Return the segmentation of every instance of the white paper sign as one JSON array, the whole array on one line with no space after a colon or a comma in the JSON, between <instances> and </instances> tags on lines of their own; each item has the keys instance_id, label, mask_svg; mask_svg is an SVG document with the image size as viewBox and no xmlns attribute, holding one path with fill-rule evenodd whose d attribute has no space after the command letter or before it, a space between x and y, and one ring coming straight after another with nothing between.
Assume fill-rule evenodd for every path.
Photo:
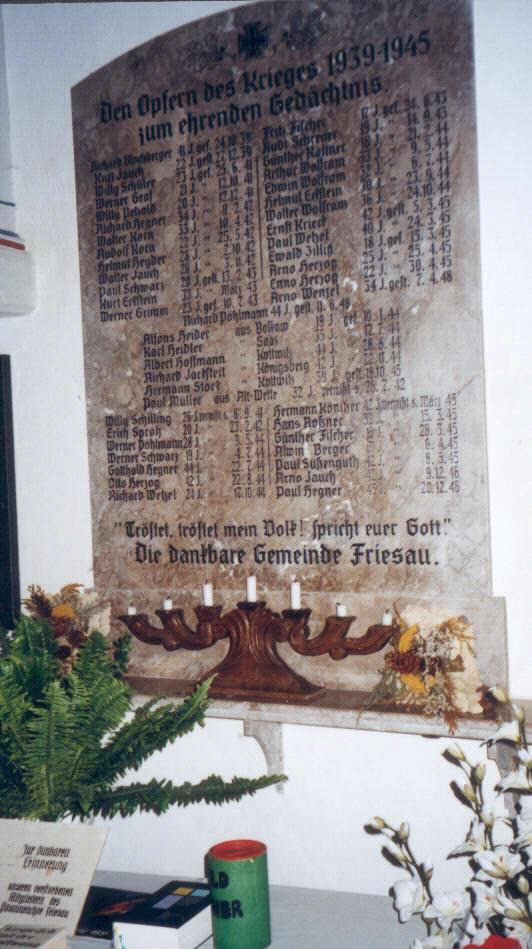
<instances>
[{"instance_id":1,"label":"white paper sign","mask_svg":"<svg viewBox=\"0 0 532 949\"><path fill-rule=\"evenodd\" d=\"M0 926L11 924L23 925L27 924L63 928L71 936L74 932L107 835L107 830L101 828L18 820L0 820L0 835L3 856L0 866Z\"/></svg>"}]
</instances>

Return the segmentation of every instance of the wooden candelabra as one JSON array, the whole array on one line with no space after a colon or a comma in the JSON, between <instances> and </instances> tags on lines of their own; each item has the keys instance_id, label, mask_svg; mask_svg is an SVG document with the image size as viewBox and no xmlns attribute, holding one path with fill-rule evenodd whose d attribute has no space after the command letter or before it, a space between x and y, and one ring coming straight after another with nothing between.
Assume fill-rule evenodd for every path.
<instances>
[{"instance_id":1,"label":"wooden candelabra","mask_svg":"<svg viewBox=\"0 0 532 949\"><path fill-rule=\"evenodd\" d=\"M119 618L136 638L145 643L162 646L168 651L183 649L194 651L208 649L220 640L229 639L228 653L204 678L216 675L211 692L213 697L284 702L304 702L316 697L323 690L292 670L277 652L277 644L288 643L295 652L304 656L328 655L335 660L341 660L350 655L367 655L381 650L400 629L396 623L371 625L359 638L346 636L356 616L328 616L320 634L311 637L308 623L311 609L286 609L280 614L269 609L264 601L256 602L241 601L232 611L222 615L222 605L195 607L197 622L195 630L187 626L182 609L164 609L155 611L162 625L158 627L151 624L146 614L123 615Z\"/></svg>"}]
</instances>

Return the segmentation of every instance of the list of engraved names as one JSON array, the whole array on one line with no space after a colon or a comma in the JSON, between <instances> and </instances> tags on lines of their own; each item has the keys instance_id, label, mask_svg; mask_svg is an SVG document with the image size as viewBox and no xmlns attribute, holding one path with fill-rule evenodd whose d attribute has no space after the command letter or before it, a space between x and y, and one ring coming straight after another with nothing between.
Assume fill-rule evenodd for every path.
<instances>
[{"instance_id":1,"label":"list of engraved names","mask_svg":"<svg viewBox=\"0 0 532 949\"><path fill-rule=\"evenodd\" d=\"M186 476L188 498L201 498L209 475L203 463L211 422L222 422L232 447L230 491L234 498L248 497L343 497L338 472L362 470L372 493L381 490L385 471L398 473L399 457L385 447L401 413L414 414L420 430L415 450L420 468L419 491L439 493L460 490L456 394L403 396L409 388L401 360L401 311L390 291L452 280L452 222L445 89L414 100L361 108L355 143L359 156L363 252L353 281L363 286L362 305L355 304L349 283L340 280L338 223L353 213L345 194L347 166L354 167L353 144L321 119L295 120L288 125L266 125L260 149L248 131L197 141L141 156L174 165L177 250L172 265L179 278L177 300L171 301L165 274L169 259L163 248L167 216L161 212L145 160L94 173L100 318L103 322L151 320L179 313L182 328L172 333L142 332L143 347L137 372L144 384L141 414L129 419L118 414L105 417L109 446L109 500L176 500L175 475ZM241 358L229 370L212 328L225 326ZM406 145L411 153L405 178L394 175L393 151ZM294 321L305 322L307 332L300 344L290 331ZM363 451L354 437L354 425L364 433ZM438 408L439 428L429 426L433 408ZM386 136L380 132L379 113L386 117Z\"/></svg>"}]
</instances>

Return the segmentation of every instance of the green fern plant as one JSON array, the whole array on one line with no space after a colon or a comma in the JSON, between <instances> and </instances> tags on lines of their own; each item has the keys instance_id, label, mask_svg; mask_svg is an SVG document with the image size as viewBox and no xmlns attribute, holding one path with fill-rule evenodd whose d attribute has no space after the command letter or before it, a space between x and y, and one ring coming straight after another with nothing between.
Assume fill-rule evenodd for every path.
<instances>
[{"instance_id":1,"label":"green fern plant","mask_svg":"<svg viewBox=\"0 0 532 949\"><path fill-rule=\"evenodd\" d=\"M204 723L210 680L201 684L180 704L164 703L154 698L132 712L132 693L123 676L127 663L128 633L110 650L107 639L98 632L89 633L77 652L75 660L66 670L59 657L57 641L50 623L44 618L22 616L10 636L3 638L0 659L0 817L54 821L69 818L128 816L138 811L164 812L172 805L184 806L201 801L218 804L236 800L283 780L285 776L237 777L228 782L214 774L197 783L176 785L166 780L120 784L120 780L131 770L135 770L156 751Z\"/></svg>"}]
</instances>

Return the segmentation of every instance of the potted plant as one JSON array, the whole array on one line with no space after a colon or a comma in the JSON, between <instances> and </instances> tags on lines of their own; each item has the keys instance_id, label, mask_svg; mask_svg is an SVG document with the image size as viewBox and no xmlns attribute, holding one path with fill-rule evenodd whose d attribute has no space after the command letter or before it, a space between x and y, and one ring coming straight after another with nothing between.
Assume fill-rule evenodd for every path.
<instances>
[{"instance_id":1,"label":"potted plant","mask_svg":"<svg viewBox=\"0 0 532 949\"><path fill-rule=\"evenodd\" d=\"M386 840L381 852L393 864L409 874L397 881L390 890L400 922L406 922L414 915L420 915L427 927L427 938L414 940L413 949L532 949L532 753L527 740L524 710L511 702L505 690L497 686L488 691L506 715L489 744L500 742L513 750L511 768L491 790L501 794L511 792L514 797L515 814L496 815L493 810L493 795L487 785L485 764L481 762L471 763L457 743L444 750L444 756L464 774L465 782L452 782L451 786L456 798L471 811L471 820L465 841L449 853L449 857L468 857L472 878L463 891L445 893L435 889L431 864L416 857L413 850L409 825L404 821L396 828L381 817L375 817L365 828L370 833L383 835Z\"/></svg>"},{"instance_id":2,"label":"potted plant","mask_svg":"<svg viewBox=\"0 0 532 949\"><path fill-rule=\"evenodd\" d=\"M184 806L202 801L219 804L237 799L283 780L285 776L235 777L229 782L214 774L195 784L186 782L178 786L166 780L120 783L126 773L136 769L153 753L203 723L208 701L209 681L200 685L180 704L152 699L133 711L131 690L124 678L128 656L129 633L112 644L100 632L90 629L91 614L96 610L81 594L78 585L70 584L53 597L33 586L25 603L30 615L21 615L13 632L1 634L0 648L0 817L54 821L71 818L128 816L138 811L164 812L172 805Z\"/></svg>"}]
</instances>

